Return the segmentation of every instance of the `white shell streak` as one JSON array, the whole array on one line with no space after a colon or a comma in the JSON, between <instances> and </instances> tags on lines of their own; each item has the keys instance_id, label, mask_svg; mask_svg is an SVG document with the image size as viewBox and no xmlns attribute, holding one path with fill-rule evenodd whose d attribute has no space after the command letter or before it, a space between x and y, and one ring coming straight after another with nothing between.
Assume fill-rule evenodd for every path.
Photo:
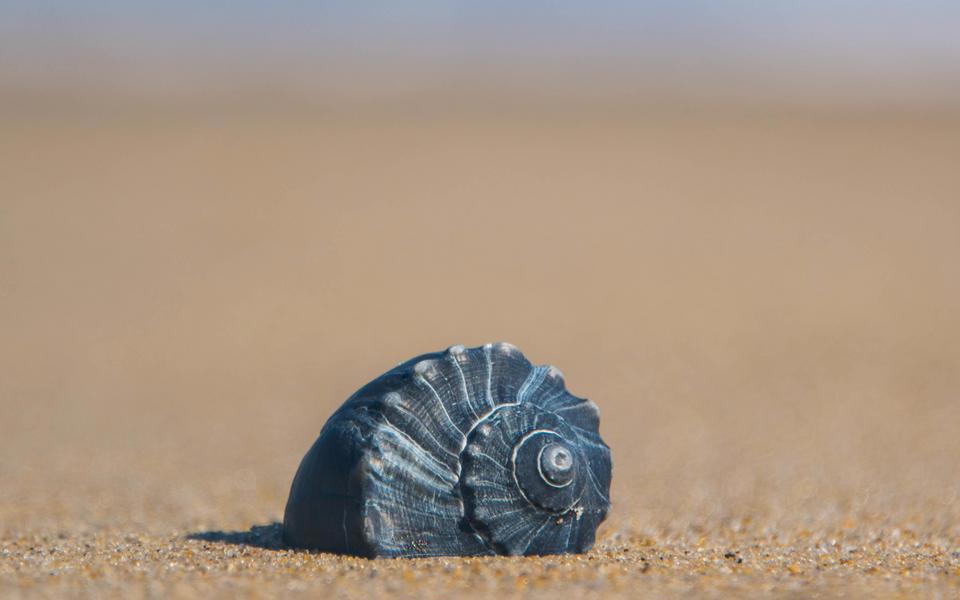
<instances>
[{"instance_id":1,"label":"white shell streak","mask_svg":"<svg viewBox=\"0 0 960 600\"><path fill-rule=\"evenodd\" d=\"M550 366L533 366L516 347L501 343L466 349L462 345L407 361L361 388L332 416L302 463L293 484L284 519L284 537L289 545L368 556L408 556L502 554L544 554L585 551L592 545L596 528L609 511L610 452L599 436L599 415L595 404L568 394L560 371ZM548 442L573 463L564 464L564 475L572 478L560 486L549 482L539 463Z\"/></svg>"}]
</instances>

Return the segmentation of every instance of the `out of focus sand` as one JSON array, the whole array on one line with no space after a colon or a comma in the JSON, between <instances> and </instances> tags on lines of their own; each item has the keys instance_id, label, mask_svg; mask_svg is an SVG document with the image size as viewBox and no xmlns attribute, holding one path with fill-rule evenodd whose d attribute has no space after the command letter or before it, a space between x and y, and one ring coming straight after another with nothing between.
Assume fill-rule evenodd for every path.
<instances>
[{"instance_id":1,"label":"out of focus sand","mask_svg":"<svg viewBox=\"0 0 960 600\"><path fill-rule=\"evenodd\" d=\"M445 114L209 112L67 116L0 116L0 597L299 595L333 597L600 596L753 595L955 596L960 586L960 115L716 113ZM561 367L573 392L597 401L614 458L613 511L593 552L581 557L369 561L276 549L276 531L294 469L329 414L356 388L400 360L458 343L474 345L497 340L511 341L536 361Z\"/></svg>"}]
</instances>

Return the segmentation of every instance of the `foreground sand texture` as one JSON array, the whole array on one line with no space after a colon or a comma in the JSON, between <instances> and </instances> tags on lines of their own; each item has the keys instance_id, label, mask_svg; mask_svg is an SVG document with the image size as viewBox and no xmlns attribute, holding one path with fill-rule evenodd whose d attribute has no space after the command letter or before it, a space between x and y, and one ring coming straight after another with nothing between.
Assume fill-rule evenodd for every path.
<instances>
[{"instance_id":1,"label":"foreground sand texture","mask_svg":"<svg viewBox=\"0 0 960 600\"><path fill-rule=\"evenodd\" d=\"M0 596L230 597L234 596L417 597L797 596L955 597L960 586L960 116L945 114L513 114L331 114L322 110L240 114L197 113L3 115L0 125ZM602 409L601 432L614 451L613 512L591 554L574 557L371 561L280 549L277 526L295 468L327 417L352 391L393 364L420 352L508 339L534 360L562 368L572 392L594 399Z\"/></svg>"}]
</instances>

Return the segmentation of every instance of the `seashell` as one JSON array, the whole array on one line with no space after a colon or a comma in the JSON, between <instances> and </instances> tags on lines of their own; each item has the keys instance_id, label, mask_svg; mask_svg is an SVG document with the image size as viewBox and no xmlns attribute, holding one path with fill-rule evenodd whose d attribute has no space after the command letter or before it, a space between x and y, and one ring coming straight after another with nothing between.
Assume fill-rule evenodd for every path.
<instances>
[{"instance_id":1,"label":"seashell","mask_svg":"<svg viewBox=\"0 0 960 600\"><path fill-rule=\"evenodd\" d=\"M562 375L553 367L532 365L515 346L502 343L467 349L461 346L411 359L382 375L356 392L331 416L299 467L292 484L283 524L284 541L290 546L371 557L398 557L501 554L538 555L588 551L594 543L596 529L608 514L612 463L609 449L599 436L599 414L595 403L567 393Z\"/></svg>"}]
</instances>

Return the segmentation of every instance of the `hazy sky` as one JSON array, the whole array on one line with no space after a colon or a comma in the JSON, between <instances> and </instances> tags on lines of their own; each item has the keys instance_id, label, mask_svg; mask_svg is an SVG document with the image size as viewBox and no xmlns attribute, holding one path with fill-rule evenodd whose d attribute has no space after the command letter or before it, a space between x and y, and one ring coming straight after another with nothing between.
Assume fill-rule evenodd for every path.
<instances>
[{"instance_id":1,"label":"hazy sky","mask_svg":"<svg viewBox=\"0 0 960 600\"><path fill-rule=\"evenodd\" d=\"M83 87L162 94L215 87L315 91L410 91L462 86L577 92L593 86L609 90L726 88L763 94L848 93L896 97L960 97L960 3L956 0L869 1L853 0L695 0L684 2L661 0L569 2L536 0L469 2L448 0L339 2L253 2L246 0L139 2L135 0L0 0L0 85L8 89L53 89Z\"/></svg>"}]
</instances>

